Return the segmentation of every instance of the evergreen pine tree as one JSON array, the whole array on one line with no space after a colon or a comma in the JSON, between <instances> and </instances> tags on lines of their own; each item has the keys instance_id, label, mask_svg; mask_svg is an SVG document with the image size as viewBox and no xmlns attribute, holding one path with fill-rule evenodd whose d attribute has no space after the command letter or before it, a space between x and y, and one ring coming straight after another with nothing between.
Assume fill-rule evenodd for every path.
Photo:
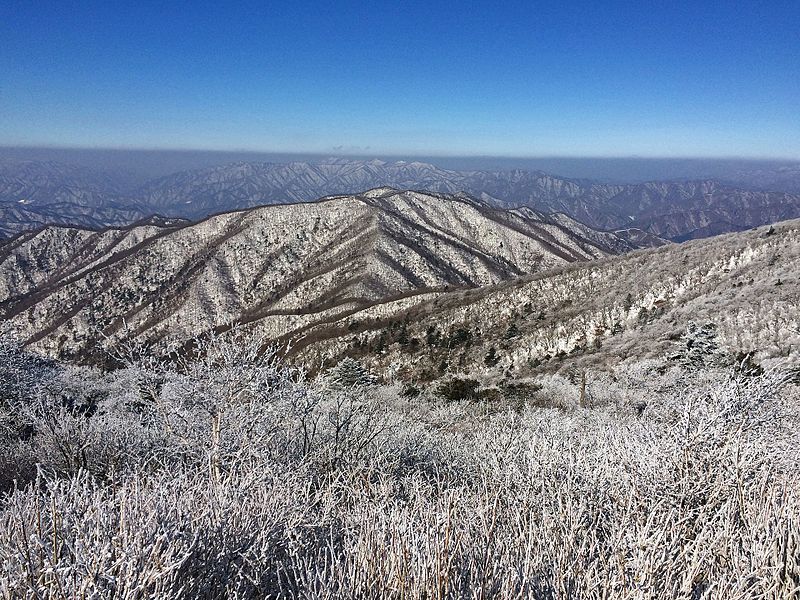
<instances>
[{"instance_id":1,"label":"evergreen pine tree","mask_svg":"<svg viewBox=\"0 0 800 600\"><path fill-rule=\"evenodd\" d=\"M343 389L374 384L374 379L360 362L350 357L345 357L335 366L328 371L327 378L332 387Z\"/></svg>"},{"instance_id":2,"label":"evergreen pine tree","mask_svg":"<svg viewBox=\"0 0 800 600\"><path fill-rule=\"evenodd\" d=\"M484 364L489 367L493 367L497 365L499 360L496 349L493 345L489 350L484 358Z\"/></svg>"}]
</instances>

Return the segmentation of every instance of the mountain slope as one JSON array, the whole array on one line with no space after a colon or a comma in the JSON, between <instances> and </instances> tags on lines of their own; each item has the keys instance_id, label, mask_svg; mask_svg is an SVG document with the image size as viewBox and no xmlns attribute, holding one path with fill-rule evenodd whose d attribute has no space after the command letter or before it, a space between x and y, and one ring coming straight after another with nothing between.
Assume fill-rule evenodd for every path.
<instances>
[{"instance_id":1,"label":"mountain slope","mask_svg":"<svg viewBox=\"0 0 800 600\"><path fill-rule=\"evenodd\" d=\"M103 206L112 195L121 196L120 183L108 174L97 172L87 168L68 165L52 161L41 161L0 159L0 202L21 202L27 205L39 205L55 203L74 203L86 206Z\"/></svg>"},{"instance_id":2,"label":"mountain slope","mask_svg":"<svg viewBox=\"0 0 800 600\"><path fill-rule=\"evenodd\" d=\"M800 164L795 163L778 166L770 165L762 165L758 168L741 168L735 172L727 175L725 179L731 181L733 185L758 189L764 189L787 192L796 194L800 193Z\"/></svg>"},{"instance_id":3,"label":"mountain slope","mask_svg":"<svg viewBox=\"0 0 800 600\"><path fill-rule=\"evenodd\" d=\"M590 185L580 196L562 201L563 210L596 228L618 229L630 226L660 237L678 241L745 229L800 216L800 197L785 193L745 190L729 187L712 180L678 182L654 182L624 186ZM544 204L551 209L556 207Z\"/></svg>"},{"instance_id":4,"label":"mountain slope","mask_svg":"<svg viewBox=\"0 0 800 600\"><path fill-rule=\"evenodd\" d=\"M753 353L757 361L788 358L800 365L800 221L787 221L774 227L688 242L565 267L477 289L441 294L410 307L396 305L392 311L368 309L341 319L321 322L298 332L292 352L310 366L330 364L345 354L358 357L378 373L403 373L411 379L432 379L449 373L523 376L535 370L605 366L629 358L637 360L685 351L678 341L692 322L714 324L719 345L732 355ZM487 356L493 347L492 357L487 368Z\"/></svg>"},{"instance_id":5,"label":"mountain slope","mask_svg":"<svg viewBox=\"0 0 800 600\"><path fill-rule=\"evenodd\" d=\"M181 343L192 336L235 321L256 322L277 338L323 317L354 312L384 302L412 303L446 287L470 288L577 261L588 260L631 250L629 242L613 234L594 231L575 221L553 218L531 210L501 211L468 197L403 192L382 188L357 196L331 197L315 203L282 205L222 214L193 225L160 226L149 224L130 228L99 231L52 227L20 236L0 247L0 318L10 319L33 345L52 353L83 356L96 352L101 337L132 334L153 343Z\"/></svg>"}]
</instances>

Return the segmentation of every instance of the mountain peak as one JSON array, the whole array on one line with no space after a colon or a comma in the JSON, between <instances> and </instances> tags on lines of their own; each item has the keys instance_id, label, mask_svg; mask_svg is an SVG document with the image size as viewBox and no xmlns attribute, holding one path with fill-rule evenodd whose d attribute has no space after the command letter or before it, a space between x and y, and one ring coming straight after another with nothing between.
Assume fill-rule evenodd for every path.
<instances>
[{"instance_id":1,"label":"mountain peak","mask_svg":"<svg viewBox=\"0 0 800 600\"><path fill-rule=\"evenodd\" d=\"M373 188L362 193L362 195L368 198L376 198L395 194L399 191L394 188L385 186Z\"/></svg>"}]
</instances>

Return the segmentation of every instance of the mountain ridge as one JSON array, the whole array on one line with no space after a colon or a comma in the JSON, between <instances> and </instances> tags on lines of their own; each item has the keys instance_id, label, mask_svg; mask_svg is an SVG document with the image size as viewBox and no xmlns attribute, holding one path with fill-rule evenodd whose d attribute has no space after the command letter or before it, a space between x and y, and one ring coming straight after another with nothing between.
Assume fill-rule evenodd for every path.
<instances>
[{"instance_id":1,"label":"mountain ridge","mask_svg":"<svg viewBox=\"0 0 800 600\"><path fill-rule=\"evenodd\" d=\"M89 177L85 170L67 171L49 165L43 184L38 175L25 187L8 174L10 166L0 170L0 234L9 237L19 231L49 223L82 225L92 227L130 223L154 214L196 220L215 214L264 205L309 201L336 194L354 194L381 186L451 194L463 192L502 208L530 207L545 213L562 212L594 228L612 231L634 228L650 235L677 241L743 229L800 216L800 195L735 187L716 180L657 181L631 184L610 184L559 177L542 172L519 169L487 171L442 169L424 162L330 159L313 163L298 161L288 163L244 162L184 171L152 180L132 190L124 185L111 185L106 176ZM34 203L20 197L19 189L41 189ZM47 190L72 190L65 197L54 191L52 201L47 201ZM77 190L85 179L90 189L83 196ZM3 173L14 184L3 185ZM66 177L66 183L59 183L59 173Z\"/></svg>"},{"instance_id":2,"label":"mountain ridge","mask_svg":"<svg viewBox=\"0 0 800 600\"><path fill-rule=\"evenodd\" d=\"M531 210L523 213L499 210L472 198L381 189L367 195L330 197L319 202L264 207L212 216L200 222L163 227L151 224L98 231L53 227L25 233L0 246L0 316L21 325L34 345L48 337L49 350L67 345L79 353L97 342L95 328L112 335L123 325L152 333L154 339L177 332L177 337L241 319L255 320L280 314L269 327L287 329L317 313L348 310L417 291L475 287L578 260L587 260L632 250L634 246L614 234L594 231L575 221L563 221ZM53 339L57 332L66 340Z\"/></svg>"},{"instance_id":3,"label":"mountain ridge","mask_svg":"<svg viewBox=\"0 0 800 600\"><path fill-rule=\"evenodd\" d=\"M446 376L472 377L489 382L523 378L535 372L603 368L626 360L639 361L687 352L682 337L696 324L709 327L721 349L735 359L749 358L764 365L788 363L800 367L800 219L753 231L740 232L598 259L589 263L574 263L478 288L446 292L391 311L374 312L370 310L318 323L298 331L290 354L315 370L349 355L363 362L372 372L402 374L404 379L424 382Z\"/></svg>"}]
</instances>

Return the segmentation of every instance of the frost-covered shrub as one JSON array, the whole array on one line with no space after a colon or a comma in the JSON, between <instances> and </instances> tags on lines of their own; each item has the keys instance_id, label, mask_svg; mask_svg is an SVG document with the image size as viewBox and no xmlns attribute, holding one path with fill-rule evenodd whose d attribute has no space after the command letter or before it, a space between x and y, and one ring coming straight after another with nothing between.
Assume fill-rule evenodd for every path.
<instances>
[{"instance_id":1,"label":"frost-covered shrub","mask_svg":"<svg viewBox=\"0 0 800 600\"><path fill-rule=\"evenodd\" d=\"M81 407L90 396L92 411L48 416L87 440L85 468L56 470L43 461L36 482L18 487L0 501L0 597L21 598L479 598L789 598L800 586L800 461L797 392L778 369L753 376L722 370L688 371L656 362L585 375L593 409L577 406L581 386L560 375L540 378L530 390L559 408L538 408L530 401L515 409L487 411L481 403L402 398L399 386L331 390L284 366L257 342L251 346L235 332L209 341L193 358L169 363L140 357L112 375L73 371L96 395L74 395L75 378L63 384ZM56 443L36 432L25 443L35 452ZM641 395L649 400L643 414L621 409ZM111 465L103 456L123 456Z\"/></svg>"},{"instance_id":2,"label":"frost-covered shrub","mask_svg":"<svg viewBox=\"0 0 800 600\"><path fill-rule=\"evenodd\" d=\"M581 395L580 385L572 382L563 376L558 374L548 374L537 378L536 381L538 388L533 395L533 403L539 406L559 408L567 410L573 410L579 406Z\"/></svg>"}]
</instances>

